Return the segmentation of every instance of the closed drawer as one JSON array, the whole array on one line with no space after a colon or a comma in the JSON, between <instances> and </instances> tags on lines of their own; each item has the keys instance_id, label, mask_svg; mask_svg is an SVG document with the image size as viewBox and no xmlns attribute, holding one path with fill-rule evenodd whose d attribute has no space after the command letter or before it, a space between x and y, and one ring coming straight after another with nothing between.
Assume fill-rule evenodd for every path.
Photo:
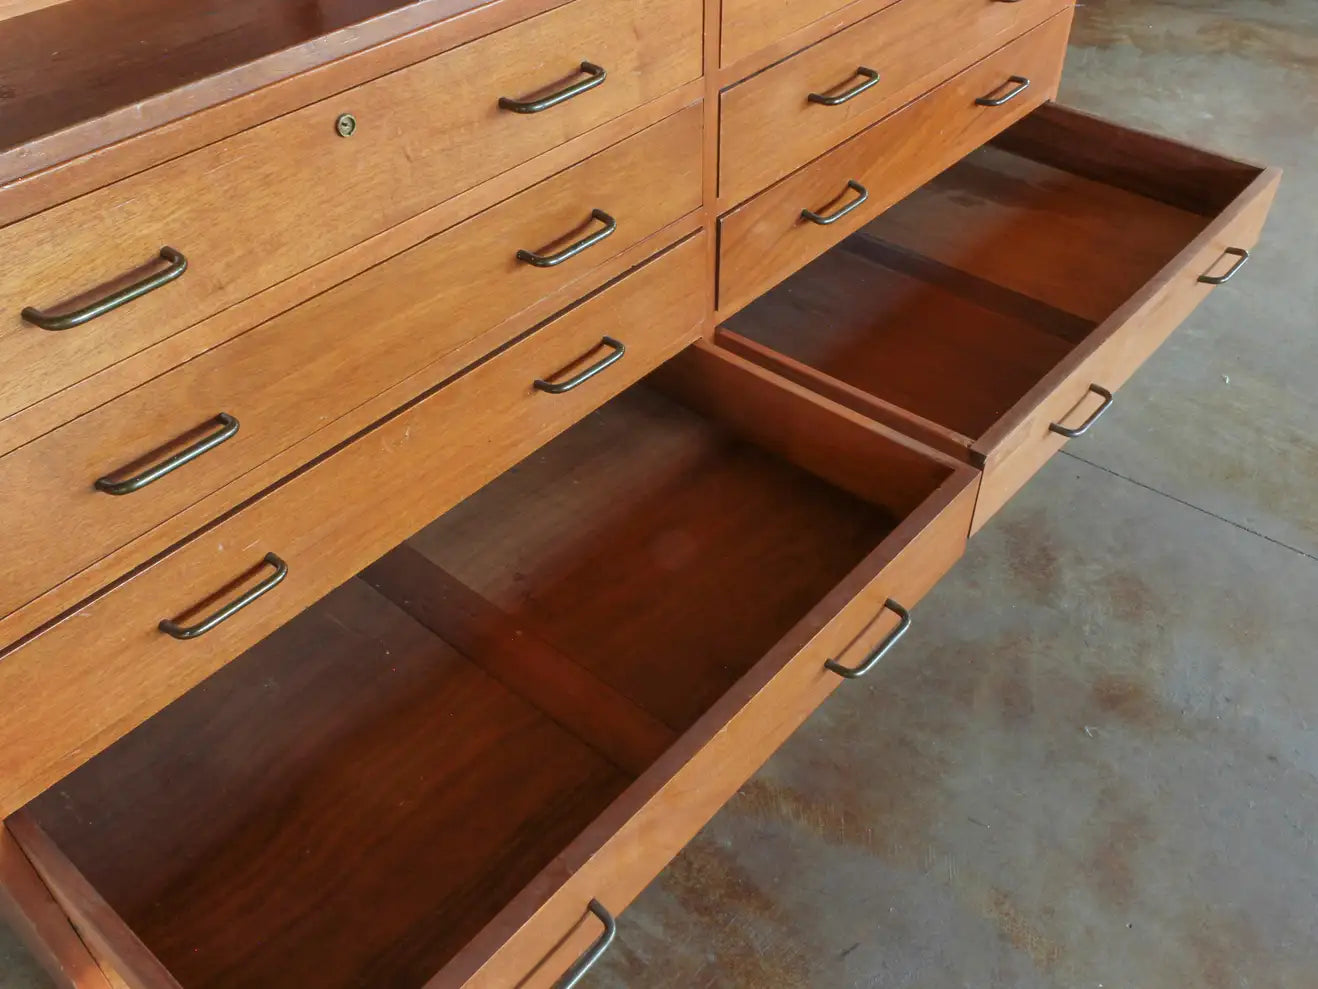
<instances>
[{"instance_id":1,"label":"closed drawer","mask_svg":"<svg viewBox=\"0 0 1318 989\"><path fill-rule=\"evenodd\" d=\"M725 215L719 222L719 311L731 314L1054 95L1059 81L1072 18L1067 10Z\"/></svg>"},{"instance_id":2,"label":"closed drawer","mask_svg":"<svg viewBox=\"0 0 1318 989\"><path fill-rule=\"evenodd\" d=\"M721 97L720 200L737 203L809 161L998 48L1007 41L1071 4L1071 0L903 0L725 91Z\"/></svg>"},{"instance_id":3,"label":"closed drawer","mask_svg":"<svg viewBox=\"0 0 1318 989\"><path fill-rule=\"evenodd\" d=\"M780 40L822 18L841 10L853 0L722 0L721 65L728 66Z\"/></svg>"},{"instance_id":4,"label":"closed drawer","mask_svg":"<svg viewBox=\"0 0 1318 989\"><path fill-rule=\"evenodd\" d=\"M1272 203L1280 173L1126 129L1048 104L907 198L728 321L719 335L724 344L832 397L982 467L986 475L974 522L977 529L1064 443L1085 434L1112 403L1112 394L1196 306L1241 271Z\"/></svg>"},{"instance_id":5,"label":"closed drawer","mask_svg":"<svg viewBox=\"0 0 1318 989\"><path fill-rule=\"evenodd\" d=\"M704 295L685 290L703 271L703 237L688 240L315 464L269 494L95 599L69 617L0 657L0 694L12 715L0 723L0 814L8 812L165 705L380 553L506 468L699 335L704 314ZM249 587L272 574L262 560L267 552L278 553L293 574L272 594L196 642L178 642L156 628L161 619L188 620ZM537 378L556 383L620 351L601 342L606 336L625 346L623 357L564 395L534 387Z\"/></svg>"},{"instance_id":6,"label":"closed drawer","mask_svg":"<svg viewBox=\"0 0 1318 989\"><path fill-rule=\"evenodd\" d=\"M584 282L598 263L633 247L701 205L701 111L695 105L93 411L0 459L0 485L13 495L0 521L0 536L10 548L0 566L0 615L4 615L222 488L226 496L211 506L217 515L275 479L248 472L315 433L326 432L325 448L340 439L325 429L330 423L424 368L432 384L476 357L466 345L476 339L485 353L535 321L511 319L529 307ZM162 476L161 464L222 441ZM552 261L584 243L591 245L556 265ZM133 482L159 477L138 489Z\"/></svg>"},{"instance_id":7,"label":"closed drawer","mask_svg":"<svg viewBox=\"0 0 1318 989\"><path fill-rule=\"evenodd\" d=\"M555 979L817 704L909 625L910 608L964 551L977 474L704 343L597 411L390 552L9 820L9 825L82 930L133 984L201 986L534 986ZM292 595L319 595L321 576L289 559ZM313 515L283 506L279 537L321 524Z\"/></svg>"},{"instance_id":8,"label":"closed drawer","mask_svg":"<svg viewBox=\"0 0 1318 989\"><path fill-rule=\"evenodd\" d=\"M564 6L204 148L0 230L0 355L9 371L0 385L0 418L19 410L470 187L699 76L701 69L701 5L699 0L664 0L640 5L623 0L577 0ZM189 263L180 277L86 323L63 330L44 330L21 314L28 306L48 315L71 313L129 283L180 269L179 256ZM500 108L501 96L522 100L587 79L578 69L584 58L608 71L601 84L539 114ZM347 112L357 121L352 137L339 137L335 121ZM165 247L180 253L172 263L159 257Z\"/></svg>"}]
</instances>

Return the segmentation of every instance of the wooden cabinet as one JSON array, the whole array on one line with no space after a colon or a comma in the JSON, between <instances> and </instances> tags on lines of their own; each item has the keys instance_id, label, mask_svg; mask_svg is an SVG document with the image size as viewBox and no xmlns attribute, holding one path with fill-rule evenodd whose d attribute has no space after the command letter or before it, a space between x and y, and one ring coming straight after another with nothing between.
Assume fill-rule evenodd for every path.
<instances>
[{"instance_id":1,"label":"wooden cabinet","mask_svg":"<svg viewBox=\"0 0 1318 989\"><path fill-rule=\"evenodd\" d=\"M12 111L0 125L0 351L10 371L0 386L0 535L0 907L65 989L333 986L548 986L580 975L616 935L614 918L830 692L882 671L882 657L920 629L919 601L957 561L970 537L1061 445L1095 427L1116 391L1199 301L1242 273L1277 188L1278 172L1133 131L1055 106L1072 6L1062 0L490 0L310 4L245 0L213 18L186 4L0 3L0 53L14 66ZM42 73L24 46L67 38L67 59Z\"/></svg>"}]
</instances>

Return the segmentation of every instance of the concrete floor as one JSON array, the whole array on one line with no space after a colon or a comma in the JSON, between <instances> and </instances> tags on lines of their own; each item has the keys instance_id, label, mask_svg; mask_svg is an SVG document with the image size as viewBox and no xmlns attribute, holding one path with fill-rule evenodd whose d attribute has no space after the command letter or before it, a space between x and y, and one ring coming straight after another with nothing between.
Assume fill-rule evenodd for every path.
<instances>
[{"instance_id":1,"label":"concrete floor","mask_svg":"<svg viewBox=\"0 0 1318 989\"><path fill-rule=\"evenodd\" d=\"M1318 3L1313 0L1089 0L1080 9L1062 100L1114 119L1289 169L1279 201L1253 265L1200 309L1130 384L1095 434L1070 444L974 542L965 560L917 611L917 627L876 676L841 689L624 915L617 943L587 984L595 988L990 989L1313 989L1318 986L1318 632L1318 333ZM0 989L36 989L48 984L0 929Z\"/></svg>"}]
</instances>

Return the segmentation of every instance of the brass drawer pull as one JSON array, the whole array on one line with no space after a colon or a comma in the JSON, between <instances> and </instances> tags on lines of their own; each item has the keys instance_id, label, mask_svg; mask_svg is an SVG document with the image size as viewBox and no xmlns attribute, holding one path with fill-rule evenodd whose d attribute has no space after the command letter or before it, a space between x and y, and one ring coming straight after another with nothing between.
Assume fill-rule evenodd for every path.
<instances>
[{"instance_id":1,"label":"brass drawer pull","mask_svg":"<svg viewBox=\"0 0 1318 989\"><path fill-rule=\"evenodd\" d=\"M612 235L617 230L617 222L613 217L601 210L595 208L591 214L593 219L605 225L601 230L589 235L554 254L544 255L525 250L518 250L516 256L519 260L540 268L548 268L556 266L576 256Z\"/></svg>"},{"instance_id":2,"label":"brass drawer pull","mask_svg":"<svg viewBox=\"0 0 1318 989\"><path fill-rule=\"evenodd\" d=\"M840 220L865 203L869 197L869 191L858 182L852 180L847 183L848 188L857 193L858 197L845 206L830 214L822 214L806 209L802 209L802 218L819 225L825 226L830 225Z\"/></svg>"},{"instance_id":3,"label":"brass drawer pull","mask_svg":"<svg viewBox=\"0 0 1318 989\"><path fill-rule=\"evenodd\" d=\"M588 78L537 100L521 101L506 97L499 98L499 107L521 114L532 114L542 112L603 84L607 76L606 70L602 67L587 61L582 61L579 68L581 72L588 74Z\"/></svg>"},{"instance_id":4,"label":"brass drawer pull","mask_svg":"<svg viewBox=\"0 0 1318 989\"><path fill-rule=\"evenodd\" d=\"M564 382L554 383L544 379L538 379L533 382L535 389L552 394L563 394L576 388L621 359L626 351L625 345L614 337L604 336L601 344L614 351L598 362Z\"/></svg>"},{"instance_id":5,"label":"brass drawer pull","mask_svg":"<svg viewBox=\"0 0 1318 989\"><path fill-rule=\"evenodd\" d=\"M1029 78L1021 76L1010 76L1008 82L1016 85L1002 96L994 98L991 94L975 100L976 105L987 107L1000 107L1010 102L1029 89L1032 83Z\"/></svg>"},{"instance_id":6,"label":"brass drawer pull","mask_svg":"<svg viewBox=\"0 0 1318 989\"><path fill-rule=\"evenodd\" d=\"M1238 259L1224 275L1216 276L1206 274L1199 276L1199 282L1216 286L1224 284L1231 280L1250 260L1251 254L1247 249L1232 247L1224 250L1224 256L1231 256Z\"/></svg>"},{"instance_id":7,"label":"brass drawer pull","mask_svg":"<svg viewBox=\"0 0 1318 989\"><path fill-rule=\"evenodd\" d=\"M190 626L181 626L170 620L161 621L158 626L160 630L179 640L188 640L197 638L207 633L267 593L283 581L288 573L288 565L274 553L267 553L263 560L265 564L274 568L275 572L238 598L218 610L198 624Z\"/></svg>"},{"instance_id":8,"label":"brass drawer pull","mask_svg":"<svg viewBox=\"0 0 1318 989\"><path fill-rule=\"evenodd\" d=\"M21 314L24 319L46 330L59 331L77 327L114 310L181 277L187 269L188 262L185 256L167 245L160 250L159 257L169 263L169 267L136 283L125 287L83 308L61 315L49 315L33 307L24 308Z\"/></svg>"},{"instance_id":9,"label":"brass drawer pull","mask_svg":"<svg viewBox=\"0 0 1318 989\"><path fill-rule=\"evenodd\" d=\"M96 489L115 496L130 494L140 490L208 452L233 437L239 430L239 420L225 412L215 417L221 428L143 472L127 479L117 481L108 476L99 478L95 482Z\"/></svg>"},{"instance_id":10,"label":"brass drawer pull","mask_svg":"<svg viewBox=\"0 0 1318 989\"><path fill-rule=\"evenodd\" d=\"M1070 439L1078 438L1086 434L1108 410L1114 404L1114 397L1112 392L1096 384L1090 384L1089 391L1103 398L1103 403L1082 425L1073 429L1054 423L1050 424L1049 430Z\"/></svg>"},{"instance_id":11,"label":"brass drawer pull","mask_svg":"<svg viewBox=\"0 0 1318 989\"><path fill-rule=\"evenodd\" d=\"M832 659L826 661L825 668L847 679L856 679L864 676L876 666L906 634L911 627L912 621L909 611L891 598L884 603L884 608L896 614L900 620L897 626L866 658L859 666L853 668L845 666Z\"/></svg>"},{"instance_id":12,"label":"brass drawer pull","mask_svg":"<svg viewBox=\"0 0 1318 989\"><path fill-rule=\"evenodd\" d=\"M611 945L616 935L617 928L615 919L611 914L598 900L592 899L587 908L600 920L604 927L603 933L592 945L568 970L555 985L554 989L574 989L603 955Z\"/></svg>"},{"instance_id":13,"label":"brass drawer pull","mask_svg":"<svg viewBox=\"0 0 1318 989\"><path fill-rule=\"evenodd\" d=\"M865 81L835 96L830 96L819 93L809 93L808 102L828 106L836 106L844 104L874 86L880 82L880 73L875 70L862 66L857 68L855 74L864 78Z\"/></svg>"}]
</instances>

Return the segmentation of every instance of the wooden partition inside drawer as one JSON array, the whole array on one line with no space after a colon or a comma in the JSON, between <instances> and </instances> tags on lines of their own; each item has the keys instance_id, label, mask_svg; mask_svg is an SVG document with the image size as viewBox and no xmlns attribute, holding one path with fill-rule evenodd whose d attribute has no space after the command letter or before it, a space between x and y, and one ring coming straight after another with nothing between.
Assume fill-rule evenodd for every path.
<instances>
[{"instance_id":1,"label":"wooden partition inside drawer","mask_svg":"<svg viewBox=\"0 0 1318 989\"><path fill-rule=\"evenodd\" d=\"M841 678L824 667L830 657L852 666L893 632L889 598L911 608L963 552L978 478L975 472L709 344L699 344L625 392L386 554L9 819L9 827L80 929L130 984L193 987L507 986L547 984L600 932L587 902L621 910ZM289 513L281 523L293 529L307 520Z\"/></svg>"},{"instance_id":2,"label":"wooden partition inside drawer","mask_svg":"<svg viewBox=\"0 0 1318 989\"><path fill-rule=\"evenodd\" d=\"M0 229L0 356L9 372L0 381L0 418L12 414L425 210L701 76L701 0L575 0L550 11L270 121ZM71 312L125 285L167 269L159 254L165 246L180 252L189 265L177 279L85 324L56 331L39 328L20 314L29 306L53 315ZM603 84L538 114L501 109L500 98L531 99L583 80L582 60L593 61L608 72ZM337 119L351 113L357 124L350 138L338 135Z\"/></svg>"},{"instance_id":3,"label":"wooden partition inside drawer","mask_svg":"<svg viewBox=\"0 0 1318 989\"><path fill-rule=\"evenodd\" d=\"M726 322L718 336L723 345L986 470L975 525L980 527L1066 440L1064 432L1085 430L1105 408L1101 393L1116 390L1198 304L1244 267L1243 253L1257 243L1280 173L1130 130L1049 104L1010 129L993 145L970 155Z\"/></svg>"}]
</instances>

